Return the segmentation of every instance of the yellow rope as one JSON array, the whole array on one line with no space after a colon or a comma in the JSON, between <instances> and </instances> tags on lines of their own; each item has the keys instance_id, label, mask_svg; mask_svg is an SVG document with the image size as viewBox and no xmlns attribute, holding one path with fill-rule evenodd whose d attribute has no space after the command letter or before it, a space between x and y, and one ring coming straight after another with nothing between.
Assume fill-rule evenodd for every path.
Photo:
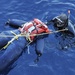
<instances>
[{"instance_id":1,"label":"yellow rope","mask_svg":"<svg viewBox=\"0 0 75 75\"><path fill-rule=\"evenodd\" d=\"M15 40L19 40L18 39L21 35L20 33L19 35L15 34L12 30L11 33L15 35L5 46L0 50L5 49Z\"/></svg>"},{"instance_id":2,"label":"yellow rope","mask_svg":"<svg viewBox=\"0 0 75 75\"><path fill-rule=\"evenodd\" d=\"M37 34L33 34L29 36L36 36L49 34L56 33L68 30L67 28L65 29L54 31L47 33ZM22 34L22 36L23 36L23 35Z\"/></svg>"},{"instance_id":3,"label":"yellow rope","mask_svg":"<svg viewBox=\"0 0 75 75\"><path fill-rule=\"evenodd\" d=\"M18 39L19 37L20 36L22 35L17 35L15 36L4 46L1 50L4 49L6 49L13 41Z\"/></svg>"},{"instance_id":4,"label":"yellow rope","mask_svg":"<svg viewBox=\"0 0 75 75\"><path fill-rule=\"evenodd\" d=\"M17 41L19 36L15 33L12 31L10 32L15 35L15 38Z\"/></svg>"},{"instance_id":5,"label":"yellow rope","mask_svg":"<svg viewBox=\"0 0 75 75\"><path fill-rule=\"evenodd\" d=\"M54 31L47 33L36 34L28 35L31 36L36 36L49 34L56 33L68 30L67 28L65 29ZM13 37L15 36L5 35L0 35L0 37ZM21 37L27 36L24 34L19 34L16 36Z\"/></svg>"},{"instance_id":6,"label":"yellow rope","mask_svg":"<svg viewBox=\"0 0 75 75\"><path fill-rule=\"evenodd\" d=\"M4 47L0 50L5 49L14 41L14 40L20 38L18 37L23 37L27 36L23 34L19 34L17 35L13 32L11 32L15 35ZM62 29L64 30L60 30L47 33L37 34L30 35L27 37L32 36L36 36L49 34L55 33L67 30L69 29ZM28 45L32 42L31 40Z\"/></svg>"}]
</instances>

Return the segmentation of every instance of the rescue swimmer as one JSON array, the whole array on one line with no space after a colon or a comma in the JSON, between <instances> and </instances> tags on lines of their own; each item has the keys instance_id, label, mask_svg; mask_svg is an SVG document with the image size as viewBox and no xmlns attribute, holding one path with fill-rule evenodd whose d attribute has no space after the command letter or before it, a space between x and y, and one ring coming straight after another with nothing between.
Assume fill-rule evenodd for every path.
<instances>
[{"instance_id":1,"label":"rescue swimmer","mask_svg":"<svg viewBox=\"0 0 75 75\"><path fill-rule=\"evenodd\" d=\"M59 45L61 45L61 48L59 48L63 50L63 49L68 49L69 47L74 47L75 46L74 40L75 40L75 24L71 21L70 17L73 18L70 16L70 10L68 11L68 15L65 14L63 13L63 14L61 14L53 18L51 21L53 23L53 26L54 26L55 30L61 30L61 29L64 29L67 28L68 30L67 31L61 32L60 33L56 34L56 38L59 40ZM60 47L60 46L59 47Z\"/></svg>"},{"instance_id":2,"label":"rescue swimmer","mask_svg":"<svg viewBox=\"0 0 75 75\"><path fill-rule=\"evenodd\" d=\"M33 42L36 43L36 50L35 50L37 55L37 59L42 55L44 47L44 38L48 37L48 35L39 36L41 35L37 36L36 35L38 34L46 33L50 33L52 31L50 30L49 29L46 24L45 24L41 21L40 20L35 18L36 19L31 20L33 21L27 22L25 23L23 20L22 24L20 21L20 28L15 30L9 31L4 31L0 33L1 36L4 35L5 38L1 37L0 36L0 48L1 50L5 50L5 51L0 57L0 72L5 70L6 69L12 64L13 64L14 61L17 60L24 50L26 49L27 43L29 43L29 44ZM10 23L13 24L15 22L16 25L17 23L17 21L13 21ZM24 35L26 36L22 37L17 36L17 35L21 34L19 35ZM13 38L11 37L6 37L7 35L11 36L15 36ZM34 34L36 34L35 37ZM28 36L31 35L33 36Z\"/></svg>"},{"instance_id":3,"label":"rescue swimmer","mask_svg":"<svg viewBox=\"0 0 75 75\"><path fill-rule=\"evenodd\" d=\"M55 28L58 30L62 29L67 28L69 32L71 32L75 37L75 24L73 24L73 23L70 19L70 10L68 10L68 15L64 14L61 14L55 17L50 21L53 22Z\"/></svg>"}]
</instances>

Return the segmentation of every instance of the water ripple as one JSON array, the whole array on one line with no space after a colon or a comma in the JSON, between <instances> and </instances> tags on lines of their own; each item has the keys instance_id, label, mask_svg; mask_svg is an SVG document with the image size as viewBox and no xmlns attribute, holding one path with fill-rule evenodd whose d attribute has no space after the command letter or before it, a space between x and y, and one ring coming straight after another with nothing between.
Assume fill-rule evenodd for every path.
<instances>
[{"instance_id":1,"label":"water ripple","mask_svg":"<svg viewBox=\"0 0 75 75\"><path fill-rule=\"evenodd\" d=\"M40 0L34 3L36 4L40 4L42 2L48 2L48 0Z\"/></svg>"}]
</instances>

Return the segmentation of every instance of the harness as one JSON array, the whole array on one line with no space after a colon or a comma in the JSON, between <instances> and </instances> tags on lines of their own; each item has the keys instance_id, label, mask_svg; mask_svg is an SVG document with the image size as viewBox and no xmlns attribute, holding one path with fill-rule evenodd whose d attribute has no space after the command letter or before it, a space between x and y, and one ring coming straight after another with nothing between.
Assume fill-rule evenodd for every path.
<instances>
[{"instance_id":1,"label":"harness","mask_svg":"<svg viewBox=\"0 0 75 75\"><path fill-rule=\"evenodd\" d=\"M24 24L24 25L21 32L22 32L22 34L28 35L26 37L27 41L34 41L30 38L33 37L34 39L34 36L29 36L30 34L34 34L34 31L37 35L39 31L38 29L42 24L42 22L40 20L37 19L33 20L33 21L26 24Z\"/></svg>"},{"instance_id":2,"label":"harness","mask_svg":"<svg viewBox=\"0 0 75 75\"><path fill-rule=\"evenodd\" d=\"M35 29L36 31L36 35L38 32L38 30L35 23L33 22L32 21L32 26L27 29L29 30L25 31L24 32L25 36L26 34L26 39L28 42L32 42L33 40L32 41L30 36L29 36Z\"/></svg>"}]
</instances>

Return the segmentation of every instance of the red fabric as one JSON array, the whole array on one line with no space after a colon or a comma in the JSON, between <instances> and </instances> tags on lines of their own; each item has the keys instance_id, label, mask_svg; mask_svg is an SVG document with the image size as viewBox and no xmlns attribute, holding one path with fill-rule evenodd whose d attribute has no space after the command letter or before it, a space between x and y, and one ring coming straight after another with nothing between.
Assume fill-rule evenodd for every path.
<instances>
[{"instance_id":1,"label":"red fabric","mask_svg":"<svg viewBox=\"0 0 75 75\"><path fill-rule=\"evenodd\" d=\"M28 23L29 24L25 26L21 29L24 30L21 32L26 32L24 31L28 32L28 29L35 25L36 27L37 28L33 30L30 34L30 35L37 34L45 33L49 33L50 31L47 26L48 25L46 25L38 19L34 19L33 21ZM34 40L35 36L30 36L31 40ZM36 29L37 29L37 30L36 31Z\"/></svg>"}]
</instances>

